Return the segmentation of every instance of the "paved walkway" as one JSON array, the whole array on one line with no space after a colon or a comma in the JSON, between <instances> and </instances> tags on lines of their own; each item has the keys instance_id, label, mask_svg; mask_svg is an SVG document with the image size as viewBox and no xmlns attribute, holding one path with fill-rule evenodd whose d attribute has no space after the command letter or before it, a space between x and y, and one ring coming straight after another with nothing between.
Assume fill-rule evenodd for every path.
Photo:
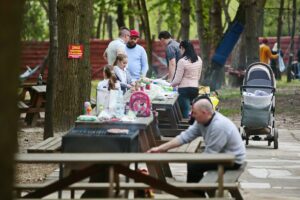
<instances>
[{"instance_id":1,"label":"paved walkway","mask_svg":"<svg viewBox=\"0 0 300 200\"><path fill-rule=\"evenodd\" d=\"M267 142L263 141L249 141L249 145L247 148L247 160L248 164L247 169L240 179L243 191L243 195L245 199L285 199L300 199L300 130L295 130L279 129L279 149L275 150L267 146Z\"/></svg>"},{"instance_id":2,"label":"paved walkway","mask_svg":"<svg viewBox=\"0 0 300 200\"><path fill-rule=\"evenodd\" d=\"M247 160L248 164L244 174L240 177L242 192L245 200L254 200L258 199L271 200L289 200L300 199L300 130L295 130L279 129L279 149L275 150L272 145L269 148L266 141L249 141L249 146L247 146ZM173 164L171 168L176 181L186 181L186 166L183 164ZM170 196L166 194L156 194L155 197L168 199ZM49 177L50 179L57 178L58 173L56 172ZM70 192L64 192L63 196L69 198ZM51 197L57 197L57 194L52 194ZM78 192L76 196L80 197L80 192Z\"/></svg>"}]
</instances>

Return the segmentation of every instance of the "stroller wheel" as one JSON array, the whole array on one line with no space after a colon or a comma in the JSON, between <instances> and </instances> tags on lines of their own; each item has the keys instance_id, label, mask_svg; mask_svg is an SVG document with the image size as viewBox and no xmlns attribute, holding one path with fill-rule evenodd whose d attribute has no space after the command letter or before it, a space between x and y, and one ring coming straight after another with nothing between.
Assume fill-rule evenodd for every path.
<instances>
[{"instance_id":1,"label":"stroller wheel","mask_svg":"<svg viewBox=\"0 0 300 200\"><path fill-rule=\"evenodd\" d=\"M275 127L274 130L274 149L278 149L278 131Z\"/></svg>"}]
</instances>

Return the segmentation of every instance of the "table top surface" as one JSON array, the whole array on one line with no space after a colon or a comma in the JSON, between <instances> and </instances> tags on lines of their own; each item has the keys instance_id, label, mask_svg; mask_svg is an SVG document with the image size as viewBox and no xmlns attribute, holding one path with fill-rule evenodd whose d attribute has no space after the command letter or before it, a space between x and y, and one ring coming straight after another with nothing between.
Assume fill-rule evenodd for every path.
<instances>
[{"instance_id":1,"label":"table top surface","mask_svg":"<svg viewBox=\"0 0 300 200\"><path fill-rule=\"evenodd\" d=\"M45 93L46 91L46 85L35 85L37 86L32 86L32 90L33 90L39 93Z\"/></svg>"},{"instance_id":2,"label":"table top surface","mask_svg":"<svg viewBox=\"0 0 300 200\"><path fill-rule=\"evenodd\" d=\"M141 126L145 127L150 125L152 123L153 119L153 115L148 116L150 117L138 117L133 121L82 121L76 120L75 123L75 127L79 127L82 125L99 126L99 127L107 125L111 125L112 127L115 125L129 126L128 127L128 128L132 128L132 126L136 126L140 127Z\"/></svg>"},{"instance_id":3,"label":"table top surface","mask_svg":"<svg viewBox=\"0 0 300 200\"><path fill-rule=\"evenodd\" d=\"M179 94L174 92L172 92L172 94L171 92L169 96L166 92L167 95L165 99L160 99L162 100L156 99L152 99L151 102L152 105L156 106L160 105L173 106L177 100L179 96ZM131 91L127 91L124 95L124 100L125 102L129 102L130 98L130 96L132 93Z\"/></svg>"}]
</instances>

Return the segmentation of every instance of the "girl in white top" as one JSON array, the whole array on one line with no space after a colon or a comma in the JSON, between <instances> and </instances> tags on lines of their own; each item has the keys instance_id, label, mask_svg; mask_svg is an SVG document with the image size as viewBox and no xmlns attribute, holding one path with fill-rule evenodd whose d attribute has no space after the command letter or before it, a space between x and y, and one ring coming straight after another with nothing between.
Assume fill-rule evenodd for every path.
<instances>
[{"instance_id":1,"label":"girl in white top","mask_svg":"<svg viewBox=\"0 0 300 200\"><path fill-rule=\"evenodd\" d=\"M132 80L130 75L126 68L128 61L127 55L123 54L118 54L116 60L114 64L114 72L116 76L117 80L119 80L121 85L121 88L124 93L130 88L132 87L131 82L132 84Z\"/></svg>"}]
</instances>

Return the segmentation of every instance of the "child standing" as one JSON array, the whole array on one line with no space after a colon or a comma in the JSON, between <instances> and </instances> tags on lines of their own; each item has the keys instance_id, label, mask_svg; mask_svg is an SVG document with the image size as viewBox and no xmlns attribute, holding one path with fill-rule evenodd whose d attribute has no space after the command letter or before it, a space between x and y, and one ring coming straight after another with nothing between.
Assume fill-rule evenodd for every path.
<instances>
[{"instance_id":1,"label":"child standing","mask_svg":"<svg viewBox=\"0 0 300 200\"><path fill-rule=\"evenodd\" d=\"M114 72L116 76L116 77L120 82L123 93L125 93L132 85L131 86L132 81L131 77L129 73L126 68L128 61L127 55L123 54L119 54L118 56L117 54L116 60L114 64Z\"/></svg>"}]
</instances>

